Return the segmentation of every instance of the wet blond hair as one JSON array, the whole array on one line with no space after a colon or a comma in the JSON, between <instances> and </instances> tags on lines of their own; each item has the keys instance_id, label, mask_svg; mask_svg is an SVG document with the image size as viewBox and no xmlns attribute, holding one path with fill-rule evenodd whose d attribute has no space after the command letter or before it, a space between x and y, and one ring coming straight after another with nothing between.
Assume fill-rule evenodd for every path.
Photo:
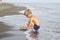
<instances>
[{"instance_id":1,"label":"wet blond hair","mask_svg":"<svg viewBox=\"0 0 60 40\"><path fill-rule=\"evenodd\" d=\"M24 15L32 14L33 13L29 10L31 9L26 9L24 13Z\"/></svg>"}]
</instances>

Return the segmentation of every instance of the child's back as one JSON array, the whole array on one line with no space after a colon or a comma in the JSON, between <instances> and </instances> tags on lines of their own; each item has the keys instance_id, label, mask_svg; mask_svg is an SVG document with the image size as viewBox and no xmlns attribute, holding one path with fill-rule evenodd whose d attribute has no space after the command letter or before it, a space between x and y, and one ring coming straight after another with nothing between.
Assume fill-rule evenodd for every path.
<instances>
[{"instance_id":1,"label":"child's back","mask_svg":"<svg viewBox=\"0 0 60 40\"><path fill-rule=\"evenodd\" d=\"M37 31L40 27L40 23L38 19L34 16L33 16L29 19L31 20L31 24L34 26L30 26L34 29L33 30Z\"/></svg>"},{"instance_id":2,"label":"child's back","mask_svg":"<svg viewBox=\"0 0 60 40\"><path fill-rule=\"evenodd\" d=\"M34 24L39 25L40 27L40 23L38 19L34 16L31 18L30 18Z\"/></svg>"}]
</instances>

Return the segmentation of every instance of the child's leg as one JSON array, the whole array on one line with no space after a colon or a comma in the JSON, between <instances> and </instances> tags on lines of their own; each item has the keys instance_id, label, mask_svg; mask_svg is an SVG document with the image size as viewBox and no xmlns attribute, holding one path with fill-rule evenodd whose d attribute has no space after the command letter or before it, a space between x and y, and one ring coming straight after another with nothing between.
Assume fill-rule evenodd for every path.
<instances>
[{"instance_id":1,"label":"child's leg","mask_svg":"<svg viewBox=\"0 0 60 40\"><path fill-rule=\"evenodd\" d=\"M36 31L34 28L34 26L29 27L33 30L31 31Z\"/></svg>"},{"instance_id":2,"label":"child's leg","mask_svg":"<svg viewBox=\"0 0 60 40\"><path fill-rule=\"evenodd\" d=\"M35 25L31 27L33 31L39 31L37 30L41 27L39 26L35 24L33 24Z\"/></svg>"}]
</instances>

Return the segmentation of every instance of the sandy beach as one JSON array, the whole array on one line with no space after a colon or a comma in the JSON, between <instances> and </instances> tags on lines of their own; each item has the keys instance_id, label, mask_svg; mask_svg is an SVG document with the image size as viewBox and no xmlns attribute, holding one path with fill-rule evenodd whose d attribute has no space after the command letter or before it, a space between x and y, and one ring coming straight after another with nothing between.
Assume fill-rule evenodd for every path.
<instances>
[{"instance_id":1,"label":"sandy beach","mask_svg":"<svg viewBox=\"0 0 60 40\"><path fill-rule=\"evenodd\" d=\"M17 6L12 6L14 7L9 8L5 9L7 8L2 8L4 9L0 11L0 40L60 40L60 3L59 5L55 4L32 4L34 3L30 4L21 4L21 6L23 5L23 7ZM25 31L21 31L20 29L22 26L27 24L28 18L27 18L23 15L21 15L17 12L25 9L28 8L32 11L33 15L37 17L39 20L41 24L40 25L41 27L37 33L35 33L29 30ZM30 33L30 34L29 35L29 33Z\"/></svg>"},{"instance_id":2,"label":"sandy beach","mask_svg":"<svg viewBox=\"0 0 60 40\"><path fill-rule=\"evenodd\" d=\"M0 18L1 16L12 15L18 15L19 13L19 11L26 9L26 7L22 7L11 5L13 4L3 3L5 4L0 4L0 9L1 7L0 12ZM1 6L5 5L4 6L4 7ZM8 7L8 8L7 9L7 7Z\"/></svg>"},{"instance_id":3,"label":"sandy beach","mask_svg":"<svg viewBox=\"0 0 60 40\"><path fill-rule=\"evenodd\" d=\"M11 26L4 24L5 23L0 21L0 40L23 40L27 39L23 36L26 36L22 34L24 32L20 32L20 30L11 29L15 27ZM12 15L19 15L19 11L26 9L26 7L23 7L15 6L11 4L7 3L2 3L4 4L0 4L0 6L1 10L0 8L0 17ZM9 31L13 32L14 30L15 34L11 33L9 33L9 32ZM19 37L16 33L16 32L21 33L18 35L20 35ZM8 37L13 37L9 39ZM1 7L3 6L3 7L2 9ZM7 39L2 39L5 38ZM7 9L7 7L8 7L8 8ZM7 34L7 32L8 32L8 33ZM22 35L22 36L21 37L21 35ZM23 38L24 38L25 39L23 39Z\"/></svg>"}]
</instances>

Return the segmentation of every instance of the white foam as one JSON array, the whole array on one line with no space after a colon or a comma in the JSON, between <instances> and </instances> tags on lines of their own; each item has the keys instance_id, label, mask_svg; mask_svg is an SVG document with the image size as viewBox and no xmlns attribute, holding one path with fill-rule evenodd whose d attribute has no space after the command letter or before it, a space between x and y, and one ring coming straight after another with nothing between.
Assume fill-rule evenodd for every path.
<instances>
[{"instance_id":1,"label":"white foam","mask_svg":"<svg viewBox=\"0 0 60 40\"><path fill-rule=\"evenodd\" d=\"M19 13L24 14L25 10L21 10L23 11L19 11Z\"/></svg>"}]
</instances>

